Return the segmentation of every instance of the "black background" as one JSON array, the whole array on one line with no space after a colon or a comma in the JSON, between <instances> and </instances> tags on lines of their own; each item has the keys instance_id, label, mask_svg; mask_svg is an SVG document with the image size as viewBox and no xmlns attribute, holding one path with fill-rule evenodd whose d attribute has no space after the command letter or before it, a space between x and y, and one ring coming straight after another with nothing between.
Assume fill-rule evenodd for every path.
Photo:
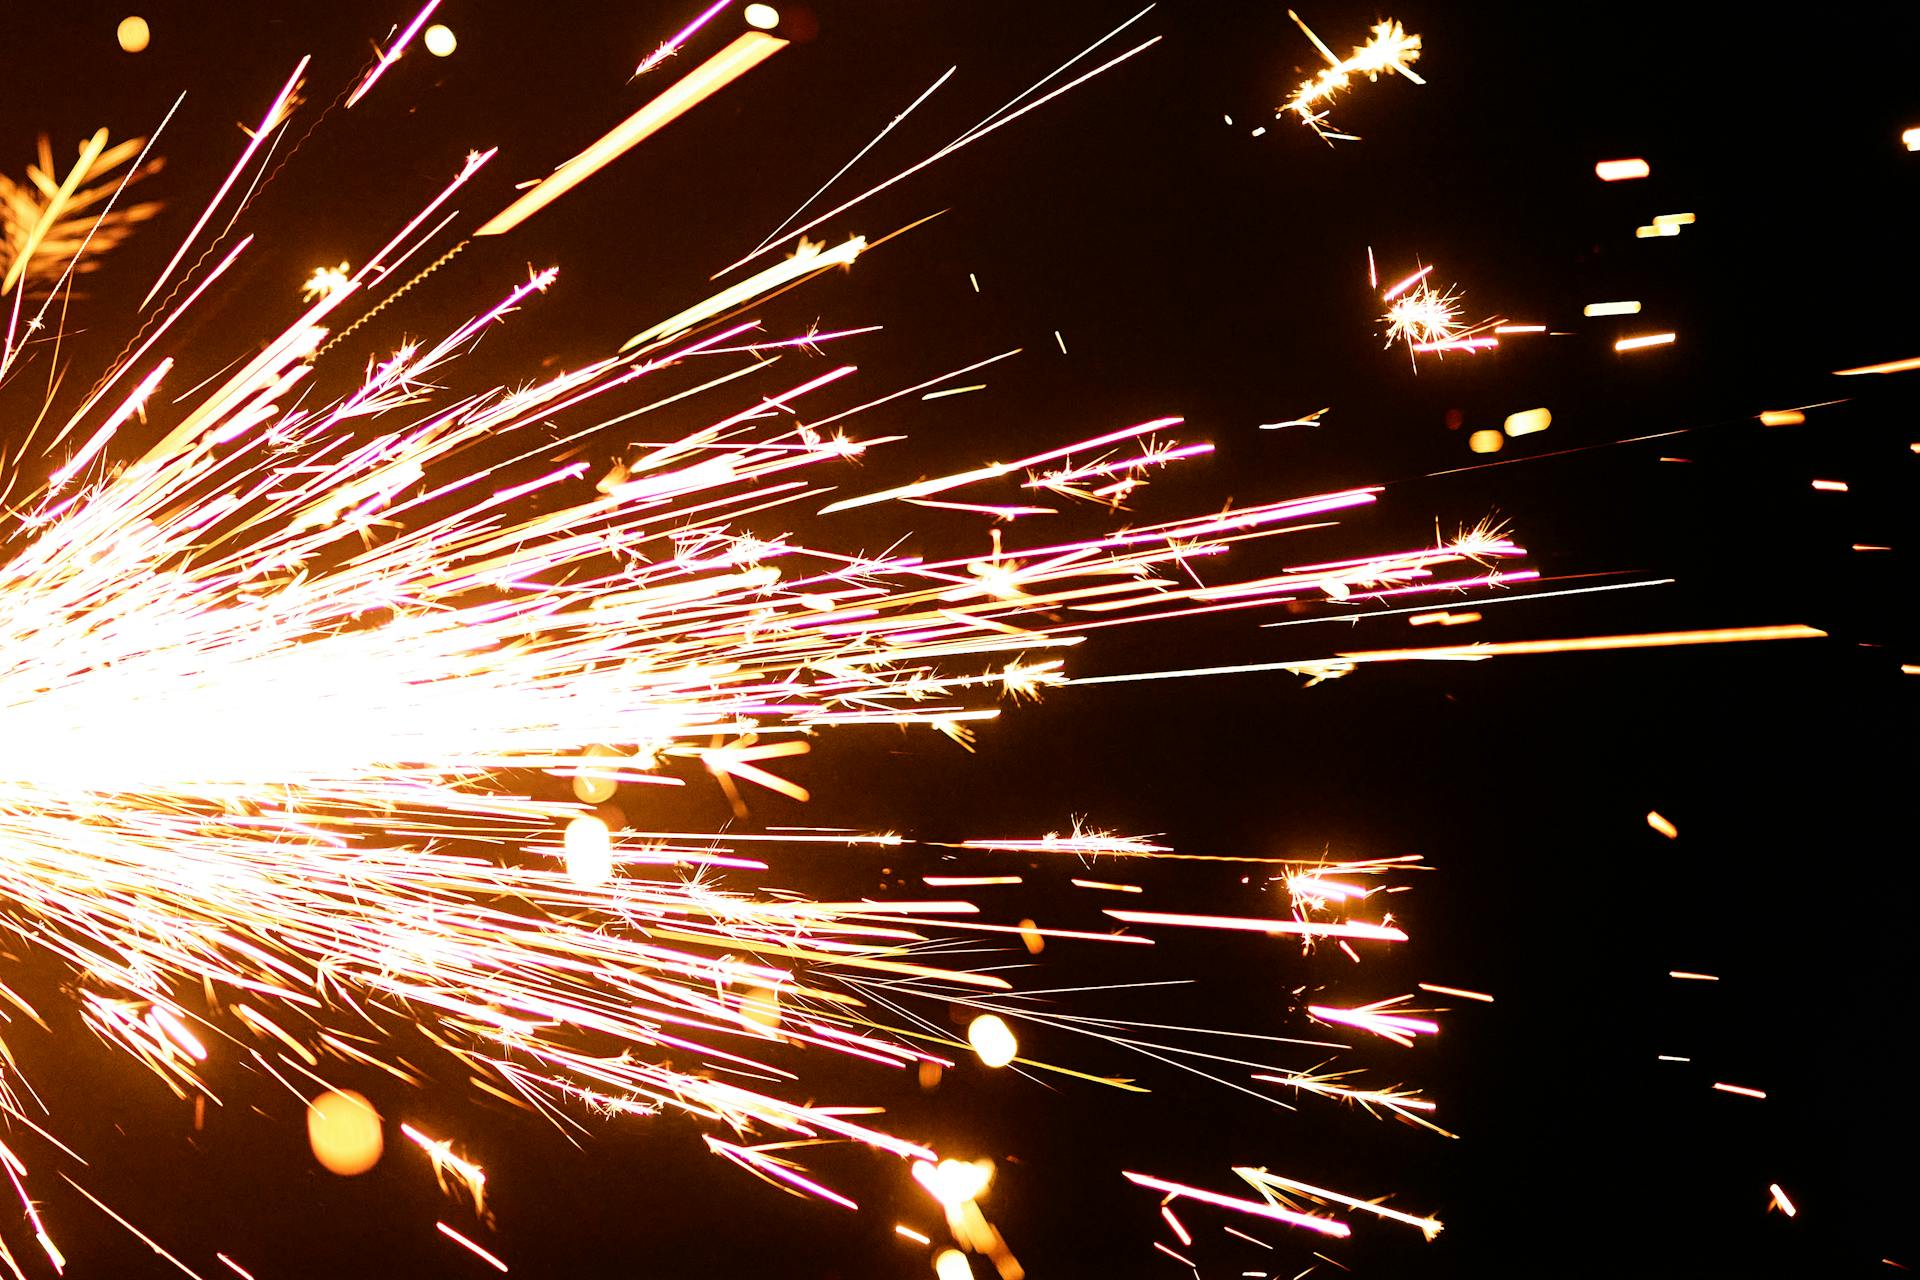
<instances>
[{"instance_id":1,"label":"black background","mask_svg":"<svg viewBox=\"0 0 1920 1280\"><path fill-rule=\"evenodd\" d=\"M753 820L895 828L929 838L1041 835L1078 814L1194 852L1278 856L1423 854L1434 869L1393 903L1415 941L1363 967L1253 939L1167 937L1146 958L1055 943L1030 985L1193 976L1197 986L1089 997L1076 1006L1114 1016L1298 1032L1292 992L1336 980L1358 1001L1434 982L1494 992L1416 1050L1362 1045L1344 1061L1437 1096L1454 1142L1327 1104L1286 1113L1085 1041L1032 1034L1037 1055L1154 1084L1148 1097L960 1067L932 1094L830 1063L820 1100L889 1102L900 1131L1003 1163L987 1209L1034 1276L1175 1275L1151 1197L1120 1182L1122 1166L1233 1191L1228 1165L1253 1164L1444 1218L1439 1241L1366 1220L1332 1256L1365 1275L1834 1275L1914 1262L1914 1128L1900 1028L1912 1013L1912 841L1901 825L1912 774L1908 514L1915 416L1898 378L1834 380L1829 370L1916 354L1912 231L1920 169L1898 135L1920 119L1911 6L1840 5L1772 20L1740 6L1410 4L1390 12L1425 37L1424 87L1383 79L1336 102L1334 120L1365 140L1328 147L1270 109L1316 61L1278 2L1166 5L1134 27L1161 45L827 227L872 235L944 208L930 225L765 311L771 327L888 325L845 349L872 395L1021 344L980 394L892 406L856 425L915 437L869 458L850 493L1181 412L1220 453L1146 492L1139 518L1385 481L1381 504L1299 544L1303 560L1395 549L1494 514L1547 573L1673 576L1676 586L1488 609L1474 639L1805 622L1832 638L1793 644L1381 667L1311 690L1286 674L1063 690L984 731L978 754L895 734L848 735L793 768L819 797L807 810L756 796ZM76 1176L205 1275L221 1249L261 1277L486 1273L431 1230L437 1215L484 1239L526 1276L924 1276L926 1259L890 1229L935 1218L895 1165L832 1152L818 1166L868 1207L857 1214L788 1199L705 1155L689 1123L608 1124L582 1149L531 1119L447 1090L417 1094L358 1079L388 1116L452 1135L490 1170L500 1229L490 1236L439 1197L411 1148L349 1182L311 1164L295 1098L219 1067L205 1131L149 1077L70 1028L54 1038L15 1022L6 1038L88 1169ZM365 330L339 377L383 344L453 323L535 266L560 265L561 283L467 363L464 378L509 380L596 355L686 302L951 63L962 70L858 172L875 179L928 152L1133 11L1105 0L819 3L816 31L503 241L474 248ZM329 113L246 215L264 243L226 295L182 327L205 376L291 314L312 266L362 258L450 176L469 147L503 148L457 225L469 226L658 90L630 69L699 6L447 2L455 57L407 56L361 107ZM86 369L120 349L142 293L300 54L316 55L298 137L406 10L359 1L321 6L152 4L150 50L120 54L111 11L80 3L0 14L0 155L19 170L36 134L142 133L188 88L163 150L165 220L89 281L68 351ZM1293 658L1438 640L1395 619L1268 631L1242 613L1191 625L1102 634L1075 658L1077 673ZM1445 363L1381 349L1366 248L1389 279L1432 261L1469 308L1562 332ZM168 1274L170 1269L56 1181L45 1145L13 1134L75 1275ZM1275 903L1239 864L1102 865L1095 874L1147 883L1156 907L1258 913ZM989 918L1099 927L1071 867L988 857L967 870L1028 872L1021 890L982 890ZM1273 1254L1220 1233L1249 1223L1190 1207L1203 1275L1301 1272L1313 1243L1272 1231ZM777 882L864 893L945 867L895 852L782 859ZM1555 423L1490 460L1467 452L1465 434L1542 403ZM1337 50L1361 41L1373 10L1326 3L1302 13ZM806 523L803 536L873 549L895 515ZM717 795L629 816L640 826L725 819ZM1758 410L1844 398L1796 428L1761 428ZM1651 180L1603 186L1595 159L1646 156ZM1682 209L1699 219L1675 239L1634 240L1634 225ZM976 520L931 518L925 539L985 547ZM1675 347L1617 356L1612 338L1652 328L1677 331ZM44 360L0 395L9 423L33 405ZM1635 320L1581 320L1586 301L1641 298ZM24 1257L36 1250L18 1212L0 1208L0 1233ZM1770 1181L1795 1197L1800 1218L1766 1212ZM1256 431L1328 404L1322 427ZM1716 1079L1765 1088L1765 1102L1711 1092ZM1677 842L1646 827L1649 808L1679 825ZM1717 984L1673 982L1669 968L1718 973ZM727 17L679 65L718 46Z\"/></svg>"}]
</instances>

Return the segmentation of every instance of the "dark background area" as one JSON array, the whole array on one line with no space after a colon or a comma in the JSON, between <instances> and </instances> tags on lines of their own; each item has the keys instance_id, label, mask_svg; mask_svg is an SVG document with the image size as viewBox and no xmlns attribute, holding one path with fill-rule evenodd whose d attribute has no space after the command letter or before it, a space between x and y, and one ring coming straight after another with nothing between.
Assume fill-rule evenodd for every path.
<instances>
[{"instance_id":1,"label":"dark background area","mask_svg":"<svg viewBox=\"0 0 1920 1280\"><path fill-rule=\"evenodd\" d=\"M930 839L1042 835L1079 815L1198 854L1424 856L1433 870L1392 902L1414 941L1363 966L1249 937L1165 937L1145 958L1056 942L1024 981L1039 987L1191 976L1195 986L1076 999L1080 1011L1310 1036L1293 993L1333 982L1357 1003L1433 982L1492 992L1415 1050L1360 1044L1343 1062L1435 1096L1455 1142L1323 1102L1284 1112L1086 1040L1028 1033L1035 1055L1152 1084L1149 1096L961 1066L934 1092L834 1063L832 1102L886 1101L901 1132L1002 1163L987 1209L1033 1276L1177 1275L1152 1198L1118 1179L1127 1167L1235 1193L1228 1166L1249 1163L1444 1219L1439 1241L1366 1218L1331 1256L1360 1275L1846 1275L1916 1264L1914 1124L1898 1042L1914 1008L1912 754L1911 503L1915 403L1899 377L1834 380L1832 369L1920 354L1912 241L1920 167L1898 136L1920 120L1912 6L1849 4L1771 21L1739 6L1315 4L1300 13L1341 52L1387 15L1424 36L1423 87L1388 78L1336 101L1333 120L1365 140L1329 147L1271 110L1316 63L1279 2L1165 5L1133 28L1162 44L825 228L873 235L942 209L933 223L763 310L771 328L888 326L839 350L874 395L1020 344L979 394L888 406L853 425L915 438L869 457L852 493L1181 412L1219 454L1145 491L1138 519L1384 482L1380 504L1284 550L1291 562L1397 549L1496 515L1548 573L1673 576L1673 587L1487 608L1484 623L1440 637L1397 618L1260 631L1264 612L1098 635L1075 659L1077 674L1323 656L1344 648L1791 622L1829 631L1819 642L1374 667L1315 689L1284 673L1064 690L1003 716L969 756L940 739L848 733L793 769L817 794L807 810L756 796L753 820L892 828ZM388 1116L453 1136L489 1170L500 1230L488 1235L440 1198L418 1153L395 1143L372 1174L342 1181L312 1164L295 1098L231 1071L203 1133L153 1079L75 1031L52 1039L16 1023L6 1037L97 1193L205 1275L220 1249L260 1277L487 1274L431 1229L444 1216L535 1277L920 1276L928 1266L890 1227L936 1219L896 1165L852 1151L820 1158L861 1213L791 1200L710 1157L681 1120L606 1124L580 1149L537 1121L466 1095L356 1079ZM505 239L473 248L357 335L341 374L402 336L453 324L536 266L560 265L561 283L464 365L463 385L591 358L688 301L952 63L961 72L851 176L874 181L940 145L1133 11L1107 0L815 3L816 31ZM455 56L408 55L360 107L327 115L245 217L264 242L223 300L181 327L206 376L294 312L308 270L370 253L480 146L503 148L455 225L468 227L633 109L736 29L725 17L674 66L629 85L632 66L701 6L446 2ZM142 294L300 54L315 55L297 138L405 11L396 4L241 5L145 4L154 44L137 58L115 48L116 11L81 3L0 17L0 163L21 170L36 134L143 133L187 89L151 188L169 212L88 281L70 352L84 369L121 349ZM1367 247L1389 280L1431 261L1478 315L1547 324L1557 333L1442 362L1381 349ZM172 1272L55 1179L45 1145L21 1137L46 1212L77 1276ZM1144 883L1160 909L1270 914L1276 895L1244 864L1099 865L1092 875ZM969 859L967 873L1026 872L1021 889L981 891L987 920L1101 927L1073 864ZM1203 1275L1342 1273L1277 1229L1271 1254L1221 1233L1249 1222L1189 1206ZM864 893L951 866L892 850L779 861L774 883ZM1554 426L1481 459L1466 434L1544 404ZM893 512L798 530L849 548L891 536ZM724 821L720 797L703 792L634 822ZM926 515L926 540L985 549L979 521ZM1845 398L1794 428L1763 429L1758 411ZM1645 156L1649 181L1599 184L1596 159ZM1635 240L1633 226L1681 210L1699 219L1675 239ZM8 423L33 403L44 362L0 394ZM1584 302L1641 298L1641 317L1583 321ZM1667 328L1674 347L1619 356L1615 336ZM23 1256L34 1248L17 1211L0 1207L0 1232ZM1770 1181L1794 1196L1798 1219L1766 1211ZM1328 404L1321 427L1258 431ZM1714 1080L1766 1089L1765 1102L1711 1092ZM1651 808L1679 826L1673 842L1647 828Z\"/></svg>"}]
</instances>

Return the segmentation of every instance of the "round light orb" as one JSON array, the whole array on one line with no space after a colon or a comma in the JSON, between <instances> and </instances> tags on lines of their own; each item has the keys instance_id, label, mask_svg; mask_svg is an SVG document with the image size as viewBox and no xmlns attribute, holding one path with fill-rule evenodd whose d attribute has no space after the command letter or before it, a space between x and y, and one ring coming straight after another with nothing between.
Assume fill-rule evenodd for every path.
<instances>
[{"instance_id":1,"label":"round light orb","mask_svg":"<svg viewBox=\"0 0 1920 1280\"><path fill-rule=\"evenodd\" d=\"M567 874L578 886L592 887L604 884L612 877L613 865L610 829L602 819L589 815L581 815L571 820L564 831L563 849Z\"/></svg>"},{"instance_id":2,"label":"round light orb","mask_svg":"<svg viewBox=\"0 0 1920 1280\"><path fill-rule=\"evenodd\" d=\"M150 39L149 23L142 17L133 14L121 20L116 29L116 38L121 50L130 53L140 53L148 47Z\"/></svg>"},{"instance_id":3,"label":"round light orb","mask_svg":"<svg viewBox=\"0 0 1920 1280\"><path fill-rule=\"evenodd\" d=\"M934 1259L934 1272L937 1280L971 1280L973 1273L965 1255L954 1249L948 1248L941 1251Z\"/></svg>"},{"instance_id":4,"label":"round light orb","mask_svg":"<svg viewBox=\"0 0 1920 1280\"><path fill-rule=\"evenodd\" d=\"M780 19L779 11L771 5L762 3L754 3L746 6L743 15L745 22L751 27L762 30L770 30L778 26Z\"/></svg>"},{"instance_id":5,"label":"round light orb","mask_svg":"<svg viewBox=\"0 0 1920 1280\"><path fill-rule=\"evenodd\" d=\"M618 790L619 780L614 774L583 765L576 773L572 782L572 788L576 797L583 802L597 805L611 800ZM618 758L619 754L614 748L602 745L594 745L586 748L581 754L583 758Z\"/></svg>"},{"instance_id":6,"label":"round light orb","mask_svg":"<svg viewBox=\"0 0 1920 1280\"><path fill-rule=\"evenodd\" d=\"M310 1102L307 1113L307 1126L310 1145L316 1160L329 1171L339 1176L354 1176L370 1170L382 1157L384 1142L380 1117L368 1099L354 1090L324 1092Z\"/></svg>"},{"instance_id":7,"label":"round light orb","mask_svg":"<svg viewBox=\"0 0 1920 1280\"><path fill-rule=\"evenodd\" d=\"M423 36L423 43L428 52L436 57L444 58L449 56L457 50L458 42L453 30L443 24L433 24L426 29Z\"/></svg>"},{"instance_id":8,"label":"round light orb","mask_svg":"<svg viewBox=\"0 0 1920 1280\"><path fill-rule=\"evenodd\" d=\"M1004 1067L1013 1061L1018 1051L1017 1041L1009 1025L997 1015L985 1014L972 1019L967 1031L967 1039L980 1061L986 1066L995 1068Z\"/></svg>"},{"instance_id":9,"label":"round light orb","mask_svg":"<svg viewBox=\"0 0 1920 1280\"><path fill-rule=\"evenodd\" d=\"M745 1024L770 1030L779 1028L781 1017L778 991L767 988L756 987L748 990L740 997L739 1014Z\"/></svg>"}]
</instances>

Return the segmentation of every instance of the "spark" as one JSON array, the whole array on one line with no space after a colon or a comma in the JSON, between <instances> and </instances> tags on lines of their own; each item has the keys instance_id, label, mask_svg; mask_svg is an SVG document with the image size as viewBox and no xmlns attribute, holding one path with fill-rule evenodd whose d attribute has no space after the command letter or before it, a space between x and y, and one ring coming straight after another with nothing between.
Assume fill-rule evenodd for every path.
<instances>
[{"instance_id":1,"label":"spark","mask_svg":"<svg viewBox=\"0 0 1920 1280\"><path fill-rule=\"evenodd\" d=\"M361 100L388 68L402 56L415 35L419 32L441 0L429 0L426 4L388 49L382 55L376 64L362 81L349 95L345 104L350 109Z\"/></svg>"},{"instance_id":2,"label":"spark","mask_svg":"<svg viewBox=\"0 0 1920 1280\"><path fill-rule=\"evenodd\" d=\"M788 42L759 31L746 32L545 178L474 232L481 237L506 233L674 120L784 48Z\"/></svg>"},{"instance_id":3,"label":"spark","mask_svg":"<svg viewBox=\"0 0 1920 1280\"><path fill-rule=\"evenodd\" d=\"M1835 376L1853 376L1897 373L1920 369L1920 357L1914 357L1876 364L1856 367L1833 371Z\"/></svg>"},{"instance_id":4,"label":"spark","mask_svg":"<svg viewBox=\"0 0 1920 1280\"><path fill-rule=\"evenodd\" d=\"M1643 305L1637 300L1628 300L1587 304L1583 309L1583 315L1589 318L1639 314Z\"/></svg>"},{"instance_id":5,"label":"spark","mask_svg":"<svg viewBox=\"0 0 1920 1280\"><path fill-rule=\"evenodd\" d=\"M1669 976L1675 979L1686 980L1711 981L1720 981L1716 975L1686 971L1670 971Z\"/></svg>"},{"instance_id":6,"label":"spark","mask_svg":"<svg viewBox=\"0 0 1920 1280\"><path fill-rule=\"evenodd\" d=\"M1815 491L1830 492L1849 492L1849 487L1847 482L1827 479L1816 479L1811 482L1811 486Z\"/></svg>"},{"instance_id":7,"label":"spark","mask_svg":"<svg viewBox=\"0 0 1920 1280\"><path fill-rule=\"evenodd\" d=\"M1758 418L1762 425L1769 427L1792 426L1805 424L1806 414L1798 410L1763 411Z\"/></svg>"},{"instance_id":8,"label":"spark","mask_svg":"<svg viewBox=\"0 0 1920 1280\"><path fill-rule=\"evenodd\" d=\"M1410 68L1422 53L1421 36L1407 33L1401 23L1387 18L1372 26L1366 43L1357 47L1345 58L1338 58L1291 9L1287 13L1329 64L1313 77L1303 82L1279 111L1292 113L1324 139L1353 140L1352 136L1329 129L1325 106L1350 86L1355 75L1362 75L1374 82L1383 74L1400 74L1418 86L1426 82Z\"/></svg>"},{"instance_id":9,"label":"spark","mask_svg":"<svg viewBox=\"0 0 1920 1280\"><path fill-rule=\"evenodd\" d=\"M1770 1207L1776 1207L1786 1216L1790 1218L1797 1216L1797 1208L1777 1182L1768 1185L1771 1200Z\"/></svg>"},{"instance_id":10,"label":"spark","mask_svg":"<svg viewBox=\"0 0 1920 1280\"><path fill-rule=\"evenodd\" d=\"M1434 984L1418 983L1418 987L1422 990L1437 994L1448 995L1489 1003L1494 1002L1494 997L1489 994Z\"/></svg>"},{"instance_id":11,"label":"spark","mask_svg":"<svg viewBox=\"0 0 1920 1280\"><path fill-rule=\"evenodd\" d=\"M633 74L634 79L644 75L677 52L712 19L729 7L733 0L717 0L678 32L671 36L637 66Z\"/></svg>"},{"instance_id":12,"label":"spark","mask_svg":"<svg viewBox=\"0 0 1920 1280\"><path fill-rule=\"evenodd\" d=\"M1677 339L1673 332L1663 332L1634 336L1617 340L1614 345L1615 352L1624 352L1672 344Z\"/></svg>"},{"instance_id":13,"label":"spark","mask_svg":"<svg viewBox=\"0 0 1920 1280\"><path fill-rule=\"evenodd\" d=\"M1656 811L1649 811L1646 817L1647 824L1654 830L1671 839L1678 837L1678 831L1674 824Z\"/></svg>"},{"instance_id":14,"label":"spark","mask_svg":"<svg viewBox=\"0 0 1920 1280\"><path fill-rule=\"evenodd\" d=\"M1177 1197L1232 1210L1303 1228L1336 1238L1345 1238L1351 1235L1351 1229L1343 1222L1322 1216L1301 1213L1282 1208L1270 1201L1252 1201L1228 1196L1144 1174L1129 1171L1122 1174L1126 1179L1138 1185Z\"/></svg>"},{"instance_id":15,"label":"spark","mask_svg":"<svg viewBox=\"0 0 1920 1280\"><path fill-rule=\"evenodd\" d=\"M445 1223L436 1220L436 1228L443 1234L501 1273L509 1273L509 1267L505 1262L475 1242Z\"/></svg>"},{"instance_id":16,"label":"spark","mask_svg":"<svg viewBox=\"0 0 1920 1280\"><path fill-rule=\"evenodd\" d=\"M1720 1082L1716 1082L1710 1087L1715 1090L1739 1096L1763 1100L1768 1096L1764 1091L1750 1087Z\"/></svg>"}]
</instances>

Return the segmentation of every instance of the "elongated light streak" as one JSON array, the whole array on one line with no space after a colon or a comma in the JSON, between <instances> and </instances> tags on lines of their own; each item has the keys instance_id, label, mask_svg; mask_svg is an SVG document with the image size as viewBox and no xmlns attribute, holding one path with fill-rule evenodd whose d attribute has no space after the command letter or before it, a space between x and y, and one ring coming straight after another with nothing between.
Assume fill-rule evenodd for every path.
<instances>
[{"instance_id":1,"label":"elongated light streak","mask_svg":"<svg viewBox=\"0 0 1920 1280\"><path fill-rule=\"evenodd\" d=\"M1113 909L1105 909L1102 914L1130 923L1254 932L1272 935L1345 938L1390 941L1406 941L1408 935L1398 928L1362 922L1324 922L1293 919L1236 917Z\"/></svg>"},{"instance_id":2,"label":"elongated light streak","mask_svg":"<svg viewBox=\"0 0 1920 1280\"><path fill-rule=\"evenodd\" d=\"M443 1234L466 1249L501 1273L507 1273L510 1269L505 1262L472 1240L442 1221L436 1221L436 1228Z\"/></svg>"},{"instance_id":3,"label":"elongated light streak","mask_svg":"<svg viewBox=\"0 0 1920 1280\"><path fill-rule=\"evenodd\" d=\"M347 98L345 107L350 109L361 100L388 68L401 57L414 37L425 24L441 0L428 0L428 2L381 57L375 66Z\"/></svg>"},{"instance_id":4,"label":"elongated light streak","mask_svg":"<svg viewBox=\"0 0 1920 1280\"><path fill-rule=\"evenodd\" d=\"M1334 1238L1345 1238L1351 1235L1351 1228L1336 1219L1294 1212L1268 1202L1245 1200L1135 1172L1123 1171L1123 1177L1138 1185L1161 1192L1311 1230Z\"/></svg>"},{"instance_id":5,"label":"elongated light streak","mask_svg":"<svg viewBox=\"0 0 1920 1280\"><path fill-rule=\"evenodd\" d=\"M595 142L569 160L478 229L476 236L492 236L506 233L648 137L786 46L786 41L756 30L744 33Z\"/></svg>"}]
</instances>

